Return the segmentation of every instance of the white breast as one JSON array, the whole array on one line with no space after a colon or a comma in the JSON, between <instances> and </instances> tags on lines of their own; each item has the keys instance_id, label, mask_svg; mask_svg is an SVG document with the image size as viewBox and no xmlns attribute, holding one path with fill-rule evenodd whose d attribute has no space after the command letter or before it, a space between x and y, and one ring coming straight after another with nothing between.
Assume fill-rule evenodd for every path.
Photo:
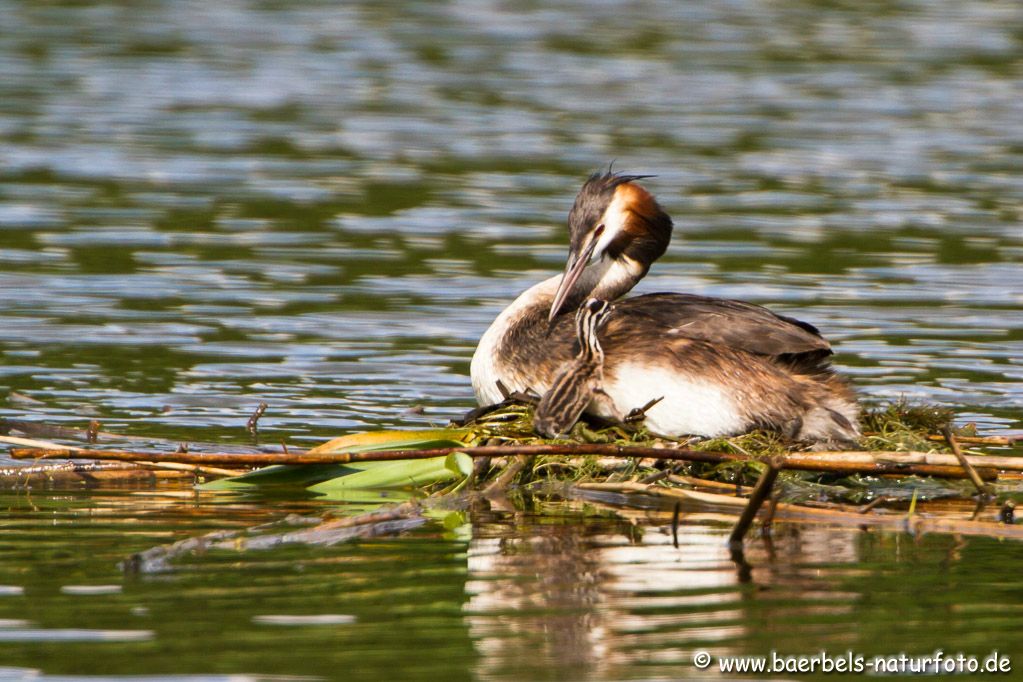
<instances>
[{"instance_id":1,"label":"white breast","mask_svg":"<svg viewBox=\"0 0 1023 682\"><path fill-rule=\"evenodd\" d=\"M501 378L501 374L497 365L497 350L507 328L507 320L502 320L503 314L494 322L481 339L471 361L470 372L473 389L478 404L482 406L495 404L502 401L503 397L497 387L497 383Z\"/></svg>"},{"instance_id":2,"label":"white breast","mask_svg":"<svg viewBox=\"0 0 1023 682\"><path fill-rule=\"evenodd\" d=\"M604 390L614 403L614 408L621 414L626 414L633 409L642 407L650 401L663 395L663 400L646 412L645 427L653 434L670 438L677 438L684 435L697 435L711 437L735 434L745 431L748 427L735 402L722 387L698 378L681 374L674 368L662 371L655 367L626 362L616 367L613 376L605 376ZM597 415L608 418L616 417L606 406Z\"/></svg>"}]
</instances>

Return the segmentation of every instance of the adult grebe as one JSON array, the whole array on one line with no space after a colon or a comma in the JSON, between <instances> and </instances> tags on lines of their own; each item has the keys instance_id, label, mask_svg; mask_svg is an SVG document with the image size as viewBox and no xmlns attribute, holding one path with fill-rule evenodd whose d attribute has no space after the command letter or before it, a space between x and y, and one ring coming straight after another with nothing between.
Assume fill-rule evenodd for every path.
<instances>
[{"instance_id":1,"label":"adult grebe","mask_svg":"<svg viewBox=\"0 0 1023 682\"><path fill-rule=\"evenodd\" d=\"M543 395L536 408L533 427L541 434L554 439L570 431L587 407L595 400L608 400L602 389L604 356L597 334L606 321L613 307L605 301L591 298L579 307L575 317L577 342L579 347L579 353L569 364L562 368L549 390Z\"/></svg>"},{"instance_id":2,"label":"adult grebe","mask_svg":"<svg viewBox=\"0 0 1023 682\"><path fill-rule=\"evenodd\" d=\"M737 434L760 428L779 432L787 437L805 441L853 442L859 436L858 419L859 408L851 388L830 366L831 347L814 326L748 303L686 294L654 293L616 301L614 314L598 335L604 353L603 391L608 399L590 402L587 412L610 420L663 396L645 413L644 424L650 433L671 438L689 435L712 437ZM570 250L565 272L529 288L497 317L480 341L471 363L472 386L480 406L495 404L504 399L499 383L509 391L546 393L559 372L579 352L571 315L588 296L612 302L630 291L668 247L673 223L651 194L635 182L643 177L608 173L592 175L582 187L569 214Z\"/></svg>"}]
</instances>

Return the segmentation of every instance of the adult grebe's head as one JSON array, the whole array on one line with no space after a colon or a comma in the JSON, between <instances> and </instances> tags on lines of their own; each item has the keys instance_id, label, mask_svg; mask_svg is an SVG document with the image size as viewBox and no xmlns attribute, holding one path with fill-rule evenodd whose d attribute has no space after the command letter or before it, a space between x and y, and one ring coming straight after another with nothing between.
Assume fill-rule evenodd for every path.
<instances>
[{"instance_id":1,"label":"adult grebe's head","mask_svg":"<svg viewBox=\"0 0 1023 682\"><path fill-rule=\"evenodd\" d=\"M634 181L650 176L616 174L608 172L592 175L582 187L569 214L570 250L563 278L552 303L549 319L553 320L561 311L572 293L587 295L604 283L607 290L601 292L601 298L615 298L628 290L645 275L651 264L664 253L670 240L672 229L672 220L660 207L652 195ZM591 277L581 277L592 263L593 268L602 267L601 271L593 271Z\"/></svg>"}]
</instances>

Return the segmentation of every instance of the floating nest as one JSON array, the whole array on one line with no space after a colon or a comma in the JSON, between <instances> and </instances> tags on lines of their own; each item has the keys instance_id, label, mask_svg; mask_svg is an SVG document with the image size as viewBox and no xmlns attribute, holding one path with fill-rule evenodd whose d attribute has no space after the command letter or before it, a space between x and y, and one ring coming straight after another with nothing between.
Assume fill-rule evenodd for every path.
<instances>
[{"instance_id":1,"label":"floating nest","mask_svg":"<svg viewBox=\"0 0 1023 682\"><path fill-rule=\"evenodd\" d=\"M287 489L345 503L334 513L352 516L353 520L311 519L310 542L320 543L414 527L439 510L464 509L484 500L520 507L535 499L579 500L624 514L665 515L676 529L683 505L739 515L730 542L739 544L753 520L812 522L854 528L874 527L913 532L940 532L1023 539L1023 525L1015 525L1015 501L1023 498L1023 457L990 455L975 448L999 448L1009 455L1023 437L980 437L972 425L954 429L951 409L901 402L866 411L859 452L814 452L806 444L788 442L775 433L754 432L735 437L674 441L656 438L637 425L580 421L564 439L542 439L533 430L533 405L511 401L440 429L370 432L339 437L307 452L137 452L100 450L38 442L35 449L11 450L15 458L95 460L95 464L39 462L0 473L0 482L9 486L115 485L118 480L145 485L138 472L152 472L154 481L176 475L207 489L255 492ZM252 547L304 536L286 531L280 538L253 539ZM64 429L53 433L65 441L77 437ZM25 445L25 439L7 434L0 439ZM158 550L154 565L163 565L166 548ZM169 552L190 551L187 542ZM81 440L96 440L93 428Z\"/></svg>"}]
</instances>

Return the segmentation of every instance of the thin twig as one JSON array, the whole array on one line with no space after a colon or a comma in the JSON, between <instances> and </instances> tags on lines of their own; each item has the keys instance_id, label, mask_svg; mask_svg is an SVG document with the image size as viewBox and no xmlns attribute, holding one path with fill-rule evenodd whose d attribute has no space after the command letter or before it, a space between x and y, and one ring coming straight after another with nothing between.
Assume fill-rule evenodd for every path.
<instances>
[{"instance_id":1,"label":"thin twig","mask_svg":"<svg viewBox=\"0 0 1023 682\"><path fill-rule=\"evenodd\" d=\"M743 539L765 499L769 496L781 467L780 461L774 458L766 462L767 466L759 478L750 497L747 505L734 527L728 541L731 547L741 547Z\"/></svg>"},{"instance_id":2,"label":"thin twig","mask_svg":"<svg viewBox=\"0 0 1023 682\"><path fill-rule=\"evenodd\" d=\"M502 492L507 488L519 473L532 464L535 456L527 455L523 454L509 460L504 469L483 491L483 495L490 495Z\"/></svg>"},{"instance_id":3,"label":"thin twig","mask_svg":"<svg viewBox=\"0 0 1023 682\"><path fill-rule=\"evenodd\" d=\"M871 511L881 504L889 500L889 498L885 496L880 496L860 507L856 510L858 513L865 514Z\"/></svg>"},{"instance_id":4,"label":"thin twig","mask_svg":"<svg viewBox=\"0 0 1023 682\"><path fill-rule=\"evenodd\" d=\"M963 453L952 430L950 425L943 426L943 434L955 456L967 473L970 479L981 495L986 496L991 494L990 489L981 479L976 470Z\"/></svg>"},{"instance_id":5,"label":"thin twig","mask_svg":"<svg viewBox=\"0 0 1023 682\"><path fill-rule=\"evenodd\" d=\"M256 435L258 430L258 421L268 408L268 403L261 401L247 422L247 429L250 434Z\"/></svg>"},{"instance_id":6,"label":"thin twig","mask_svg":"<svg viewBox=\"0 0 1023 682\"><path fill-rule=\"evenodd\" d=\"M67 450L75 452L85 451L85 449L72 446L67 446L52 442L35 439L11 436L0 436L0 443L4 443L12 445L17 445L25 447L46 450Z\"/></svg>"},{"instance_id":7,"label":"thin twig","mask_svg":"<svg viewBox=\"0 0 1023 682\"><path fill-rule=\"evenodd\" d=\"M246 472L238 469L229 469L172 462L152 462L140 461L135 463L141 466L152 468L189 472L199 475L210 475L224 477L232 477Z\"/></svg>"},{"instance_id":8,"label":"thin twig","mask_svg":"<svg viewBox=\"0 0 1023 682\"><path fill-rule=\"evenodd\" d=\"M66 440L89 441L90 437L88 429L81 429L32 421L4 418L0 417L0 436L11 437L12 432L20 434L25 437L37 437ZM163 444L177 446L177 441L149 436L140 436L101 431L95 431L95 442L112 440L122 442L131 442L144 443L148 445ZM253 450L252 446L231 446L241 452L260 452L260 449ZM224 446L223 444L201 443L203 447Z\"/></svg>"},{"instance_id":9,"label":"thin twig","mask_svg":"<svg viewBox=\"0 0 1023 682\"><path fill-rule=\"evenodd\" d=\"M981 445L1014 446L1023 443L1023 435L1001 436L972 436L956 435L956 439L961 443L972 445ZM944 435L933 434L926 436L927 440L938 442L947 440Z\"/></svg>"},{"instance_id":10,"label":"thin twig","mask_svg":"<svg viewBox=\"0 0 1023 682\"><path fill-rule=\"evenodd\" d=\"M975 436L957 435L956 437L962 444L975 445L1014 446L1023 443L1023 435L997 436ZM923 437L928 441L937 442L946 442L947 440L943 434L928 434ZM882 436L884 433L877 431L864 431L862 435L866 437L873 437Z\"/></svg>"},{"instance_id":11,"label":"thin twig","mask_svg":"<svg viewBox=\"0 0 1023 682\"><path fill-rule=\"evenodd\" d=\"M671 474L670 470L666 469L662 469L651 474L643 478L639 479L640 483L648 484L653 483L666 478Z\"/></svg>"},{"instance_id":12,"label":"thin twig","mask_svg":"<svg viewBox=\"0 0 1023 682\"><path fill-rule=\"evenodd\" d=\"M0 488L28 486L62 486L70 484L86 484L136 482L143 480L174 478L181 478L195 474L191 472L151 468L134 463L110 462L63 462L35 465L0 468Z\"/></svg>"}]
</instances>

